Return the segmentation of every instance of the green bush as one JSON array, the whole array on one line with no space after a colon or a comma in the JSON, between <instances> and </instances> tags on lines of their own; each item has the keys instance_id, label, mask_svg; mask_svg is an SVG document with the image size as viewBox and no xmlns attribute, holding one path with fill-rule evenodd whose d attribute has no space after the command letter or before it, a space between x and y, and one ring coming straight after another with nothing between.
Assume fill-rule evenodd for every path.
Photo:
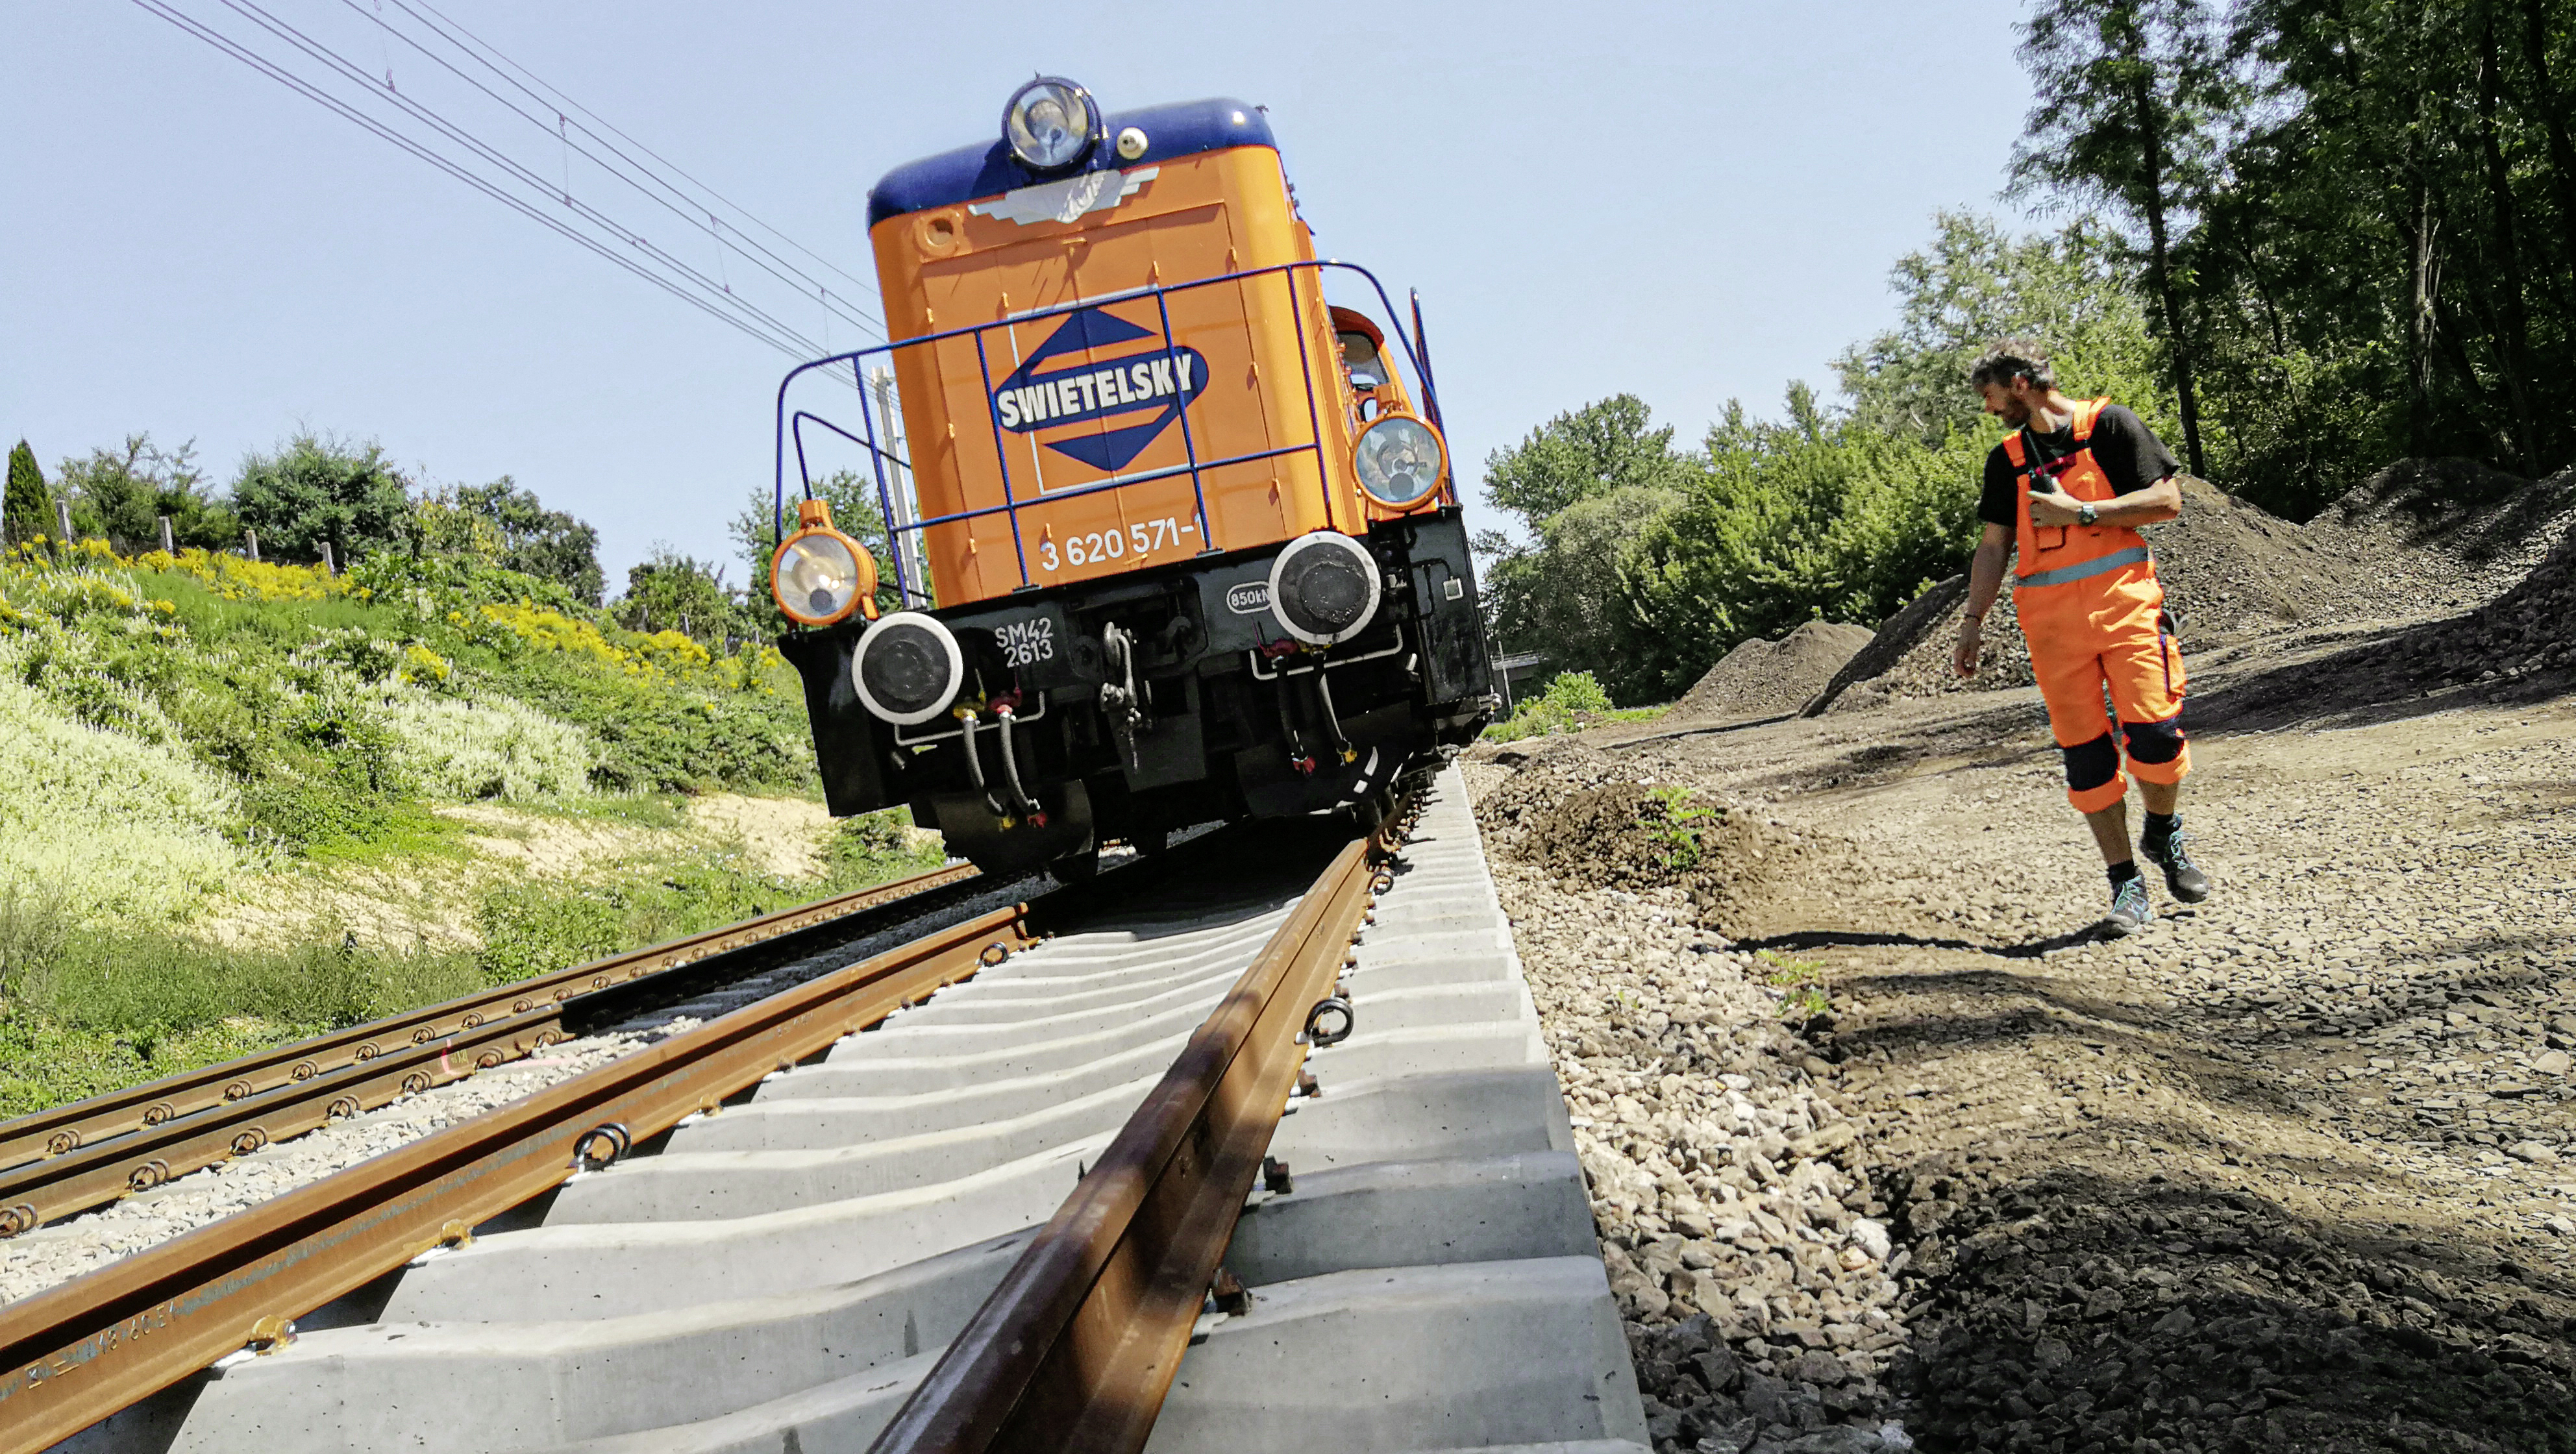
<instances>
[{"instance_id":1,"label":"green bush","mask_svg":"<svg viewBox=\"0 0 2576 1454\"><path fill-rule=\"evenodd\" d=\"M628 940L629 905L618 891L532 880L493 890L482 897L476 923L484 944L477 960L481 978L486 985L507 984L640 946Z\"/></svg>"},{"instance_id":2,"label":"green bush","mask_svg":"<svg viewBox=\"0 0 2576 1454\"><path fill-rule=\"evenodd\" d=\"M1576 730L1612 713L1612 702L1591 671L1556 674L1539 694L1522 698L1509 719L1488 729L1485 736L1492 741L1510 741L1529 736Z\"/></svg>"},{"instance_id":3,"label":"green bush","mask_svg":"<svg viewBox=\"0 0 2576 1454\"><path fill-rule=\"evenodd\" d=\"M836 889L854 889L937 868L946 858L937 840L914 833L909 810L898 808L839 819L826 851L827 877Z\"/></svg>"},{"instance_id":4,"label":"green bush","mask_svg":"<svg viewBox=\"0 0 2576 1454\"><path fill-rule=\"evenodd\" d=\"M394 468L376 442L357 444L307 431L281 442L275 453L248 457L231 489L231 506L243 525L258 532L264 553L298 561L317 561L327 543L341 564L402 544L412 531L413 509L406 478Z\"/></svg>"}]
</instances>

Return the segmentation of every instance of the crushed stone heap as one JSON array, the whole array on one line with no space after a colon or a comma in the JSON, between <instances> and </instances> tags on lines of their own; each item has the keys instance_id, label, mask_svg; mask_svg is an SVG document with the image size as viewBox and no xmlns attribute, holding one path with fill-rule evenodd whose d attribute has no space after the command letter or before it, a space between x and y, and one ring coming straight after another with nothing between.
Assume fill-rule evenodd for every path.
<instances>
[{"instance_id":1,"label":"crushed stone heap","mask_svg":"<svg viewBox=\"0 0 2576 1454\"><path fill-rule=\"evenodd\" d=\"M1676 703L1669 715L1673 721L1757 718L1795 712L1818 693L1851 658L1875 638L1869 627L1817 620L1804 623L1775 641L1757 637L1744 641L1714 666Z\"/></svg>"},{"instance_id":2,"label":"crushed stone heap","mask_svg":"<svg viewBox=\"0 0 2576 1454\"><path fill-rule=\"evenodd\" d=\"M2495 600L2535 567L2576 517L2576 470L2528 483L2466 460L2402 461L2348 493L2307 525L2296 525L2195 479L2186 484L2183 518L2146 530L2186 650L2268 632L2461 608ZM2006 586L1985 626L1986 665L1972 681L1960 680L1950 664L1967 578L1954 575L1885 621L1877 634L1803 710L1809 716L1863 709L1886 701L2029 685L2034 680Z\"/></svg>"}]
</instances>

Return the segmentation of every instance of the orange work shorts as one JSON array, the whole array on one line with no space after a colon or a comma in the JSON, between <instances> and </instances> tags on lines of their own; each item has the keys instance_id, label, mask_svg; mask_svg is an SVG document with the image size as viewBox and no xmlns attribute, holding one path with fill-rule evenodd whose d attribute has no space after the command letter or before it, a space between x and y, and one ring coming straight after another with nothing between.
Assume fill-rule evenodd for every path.
<instances>
[{"instance_id":1,"label":"orange work shorts","mask_svg":"<svg viewBox=\"0 0 2576 1454\"><path fill-rule=\"evenodd\" d=\"M2140 562L2100 576L2058 585L2015 589L2014 602L2056 741L2065 756L2068 797L2078 812L2098 812L2121 800L2128 784L2121 763L2142 782L2175 783L2190 771L2189 750L2180 722L2187 676L2163 609L2163 594L2150 562Z\"/></svg>"}]
</instances>

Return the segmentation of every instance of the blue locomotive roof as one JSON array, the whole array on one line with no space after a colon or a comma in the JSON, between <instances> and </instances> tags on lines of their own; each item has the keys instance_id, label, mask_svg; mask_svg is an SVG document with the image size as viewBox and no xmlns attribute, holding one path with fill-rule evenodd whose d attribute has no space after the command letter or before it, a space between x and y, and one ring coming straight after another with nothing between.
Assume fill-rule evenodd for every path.
<instances>
[{"instance_id":1,"label":"blue locomotive roof","mask_svg":"<svg viewBox=\"0 0 2576 1454\"><path fill-rule=\"evenodd\" d=\"M1041 174L1022 166L999 138L902 165L886 174L869 193L868 225L872 229L886 218L991 196L1084 171L1112 170L1135 164L1117 157L1114 140L1123 128L1135 126L1148 136L1148 148L1137 161L1175 157L1248 145L1277 148L1264 114L1257 108L1233 99L1214 98L1143 108L1105 116L1107 139L1094 146L1083 165L1072 172Z\"/></svg>"}]
</instances>

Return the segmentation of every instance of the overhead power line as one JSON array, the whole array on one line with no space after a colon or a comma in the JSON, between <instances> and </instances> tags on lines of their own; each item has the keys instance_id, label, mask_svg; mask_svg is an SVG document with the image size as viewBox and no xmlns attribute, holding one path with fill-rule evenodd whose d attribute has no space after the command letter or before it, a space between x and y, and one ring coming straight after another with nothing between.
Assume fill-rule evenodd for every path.
<instances>
[{"instance_id":1,"label":"overhead power line","mask_svg":"<svg viewBox=\"0 0 2576 1454\"><path fill-rule=\"evenodd\" d=\"M381 77L250 0L218 0L284 48L264 53L256 38L231 35L178 9L170 0L134 0L140 7L727 325L800 361L830 352L777 310L735 291L722 268L712 276L574 193L569 177L551 179L420 98L399 90L390 65ZM704 198L844 278L851 277L547 86L545 96L530 88L545 84L440 14L454 35L400 0L396 8L518 92L554 111L553 127L400 28L354 4L350 7L485 96L572 148L571 130L588 138L581 155L695 230L700 216L721 250L743 257L775 282L820 306L826 326L835 321L883 337L883 326L815 275L749 236L740 222L727 228ZM682 179L686 187L568 118L574 109Z\"/></svg>"},{"instance_id":2,"label":"overhead power line","mask_svg":"<svg viewBox=\"0 0 2576 1454\"><path fill-rule=\"evenodd\" d=\"M344 5L523 120L542 135L553 136L649 200L695 228L701 220L720 246L745 258L777 280L817 298L844 321L883 337L882 321L833 293L831 284L800 267L736 226L741 243L726 241L716 211L722 208L864 290L866 286L615 128L434 9L394 0L395 6L436 37L542 109L531 113L358 0L341 0ZM598 124L627 146L621 147L567 113L576 113ZM590 144L572 141L566 131L578 131ZM640 161L627 147L653 160Z\"/></svg>"},{"instance_id":3,"label":"overhead power line","mask_svg":"<svg viewBox=\"0 0 2576 1454\"><path fill-rule=\"evenodd\" d=\"M849 302L848 291L864 296L874 285L785 234L531 72L426 1L394 0L396 6L544 106L555 108L559 125L578 129L679 200L711 214L708 201L750 224L750 231L762 233L844 281L842 302ZM834 285L807 272L756 241L750 245L819 293L829 293ZM667 179L617 145L620 141L686 184L685 188ZM859 307L856 320L883 337L882 322ZM567 113L584 118L598 128L570 119ZM544 130L541 117L529 117L540 129ZM354 8L357 0L343 0Z\"/></svg>"}]
</instances>

